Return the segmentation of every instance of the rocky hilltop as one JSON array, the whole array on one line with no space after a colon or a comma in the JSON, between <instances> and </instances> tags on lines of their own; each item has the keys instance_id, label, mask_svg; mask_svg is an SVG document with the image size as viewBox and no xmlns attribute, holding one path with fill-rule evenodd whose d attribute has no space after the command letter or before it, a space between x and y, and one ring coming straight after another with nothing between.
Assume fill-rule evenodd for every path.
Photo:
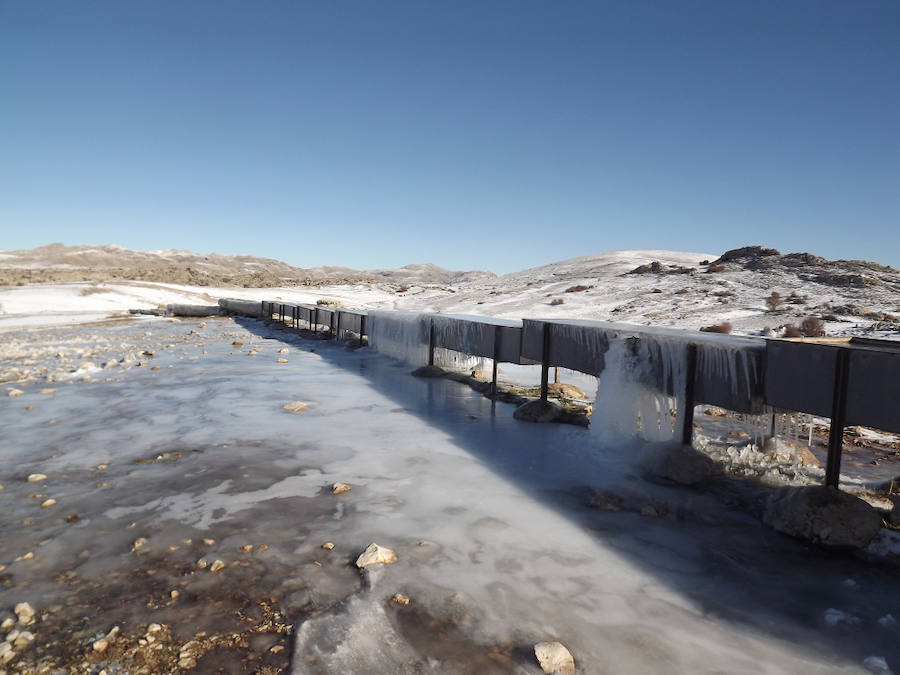
<instances>
[{"instance_id":1,"label":"rocky hilltop","mask_svg":"<svg viewBox=\"0 0 900 675\"><path fill-rule=\"evenodd\" d=\"M0 252L0 286L83 281L100 282L123 280L172 283L195 286L229 286L251 288L330 285L366 281L386 281L401 284L431 284L446 285L493 277L493 273L482 271L452 271L430 264L409 265L395 270L384 269L365 271L342 267L297 268L279 260L243 255L201 254L182 250L136 251L113 245L97 246L67 246L55 243L33 249Z\"/></svg>"}]
</instances>

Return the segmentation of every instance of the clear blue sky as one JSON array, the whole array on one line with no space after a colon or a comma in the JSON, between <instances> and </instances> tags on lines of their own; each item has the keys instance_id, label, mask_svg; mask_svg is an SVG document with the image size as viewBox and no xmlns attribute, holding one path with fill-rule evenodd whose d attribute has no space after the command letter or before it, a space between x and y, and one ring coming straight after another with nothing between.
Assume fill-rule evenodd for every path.
<instances>
[{"instance_id":1,"label":"clear blue sky","mask_svg":"<svg viewBox=\"0 0 900 675\"><path fill-rule=\"evenodd\" d=\"M900 267L900 4L894 0L646 2L429 2L227 2L0 1L0 249L27 248L55 241L267 255L303 266L338 264L367 268L428 261L458 269L485 268L503 272L574 256L621 248L659 248L716 252L750 242L835 257L867 258Z\"/></svg>"}]
</instances>

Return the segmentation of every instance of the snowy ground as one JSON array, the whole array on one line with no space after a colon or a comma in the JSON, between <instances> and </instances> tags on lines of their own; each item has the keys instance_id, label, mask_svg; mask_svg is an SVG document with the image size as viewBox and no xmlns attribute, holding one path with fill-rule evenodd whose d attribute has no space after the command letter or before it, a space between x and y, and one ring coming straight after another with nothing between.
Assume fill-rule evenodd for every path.
<instances>
[{"instance_id":1,"label":"snowy ground","mask_svg":"<svg viewBox=\"0 0 900 675\"><path fill-rule=\"evenodd\" d=\"M601 443L599 435L583 428L516 423L508 405L496 405L455 381L411 379L404 367L379 354L273 331L254 321L138 319L85 327L56 327L26 333L59 384L23 383L20 397L0 397L0 485L0 621L21 601L37 609L33 644L21 648L7 668L54 662L66 672L174 672L179 661L200 671L327 673L540 673L531 645L557 639L570 648L580 673L858 673L900 671L900 587L895 568L863 557L827 554L776 534L709 495L648 482L633 468L633 447ZM397 551L398 563L361 574L351 563L373 541ZM619 511L586 507L597 490L622 497ZM91 646L116 625L121 630L102 653ZM295 415L281 409L289 401L306 401L308 409ZM352 485L352 491L335 497L328 488L338 480ZM91 360L64 383L60 375ZM391 601L398 592L410 597L408 606ZM227 567L211 573L216 559Z\"/></svg>"}]
</instances>

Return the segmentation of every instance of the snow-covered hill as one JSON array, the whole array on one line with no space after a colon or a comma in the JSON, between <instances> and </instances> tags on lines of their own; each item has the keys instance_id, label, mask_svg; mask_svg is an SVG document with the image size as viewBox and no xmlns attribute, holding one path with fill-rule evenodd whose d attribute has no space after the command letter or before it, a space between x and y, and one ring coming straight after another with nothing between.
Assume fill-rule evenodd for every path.
<instances>
[{"instance_id":1,"label":"snow-covered hill","mask_svg":"<svg viewBox=\"0 0 900 675\"><path fill-rule=\"evenodd\" d=\"M105 313L158 306L173 302L212 303L220 297L281 300L287 302L313 302L324 297L338 299L349 307L468 313L509 317L581 318L695 329L729 322L735 334L782 334L785 326L798 326L808 317L822 318L826 335L864 335L900 339L900 271L865 261L828 261L810 254L786 254L760 247L744 247L721 255L653 250L625 250L585 256L500 276L478 273L449 273L433 265L413 265L394 271L373 271L368 279L331 283L324 280L314 286L292 284L238 289L212 284L203 286L146 281L109 281L0 287L0 327L46 320L34 313L88 312ZM315 268L320 277L343 280L347 268ZM782 297L773 310L766 301L775 290ZM193 254L177 251L161 251L168 258Z\"/></svg>"}]
</instances>

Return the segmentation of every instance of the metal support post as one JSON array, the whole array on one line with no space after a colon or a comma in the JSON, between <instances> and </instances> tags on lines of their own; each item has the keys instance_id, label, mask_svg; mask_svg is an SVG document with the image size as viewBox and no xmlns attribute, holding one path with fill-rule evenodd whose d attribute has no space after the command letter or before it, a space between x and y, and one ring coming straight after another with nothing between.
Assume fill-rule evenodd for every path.
<instances>
[{"instance_id":1,"label":"metal support post","mask_svg":"<svg viewBox=\"0 0 900 675\"><path fill-rule=\"evenodd\" d=\"M681 441L683 445L692 445L695 398L695 381L697 357L697 345L693 344L689 344L686 348L686 372L685 387L683 403Z\"/></svg>"},{"instance_id":2,"label":"metal support post","mask_svg":"<svg viewBox=\"0 0 900 675\"><path fill-rule=\"evenodd\" d=\"M847 383L849 371L850 351L844 348L839 348L837 354L829 435L829 440L825 479L825 485L837 488L839 483L843 444L843 435L845 424Z\"/></svg>"},{"instance_id":3,"label":"metal support post","mask_svg":"<svg viewBox=\"0 0 900 675\"><path fill-rule=\"evenodd\" d=\"M430 320L429 333L429 340L428 363L429 366L434 366L435 338L434 321L432 317Z\"/></svg>"},{"instance_id":4,"label":"metal support post","mask_svg":"<svg viewBox=\"0 0 900 675\"><path fill-rule=\"evenodd\" d=\"M550 354L550 335L551 323L543 323L542 328L542 337L541 388L540 399L547 402L548 394L549 366Z\"/></svg>"},{"instance_id":5,"label":"metal support post","mask_svg":"<svg viewBox=\"0 0 900 675\"><path fill-rule=\"evenodd\" d=\"M493 345L493 362L492 373L491 398L495 400L497 395L498 367L500 352L502 334L500 329L498 326L494 326Z\"/></svg>"}]
</instances>

